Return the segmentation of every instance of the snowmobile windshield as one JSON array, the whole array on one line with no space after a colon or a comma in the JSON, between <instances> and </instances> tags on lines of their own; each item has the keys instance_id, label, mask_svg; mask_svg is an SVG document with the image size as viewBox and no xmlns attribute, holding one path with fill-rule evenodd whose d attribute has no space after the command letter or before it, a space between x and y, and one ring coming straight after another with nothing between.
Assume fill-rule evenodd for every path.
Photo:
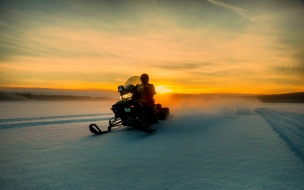
<instances>
[{"instance_id":1,"label":"snowmobile windshield","mask_svg":"<svg viewBox=\"0 0 304 190\"><path fill-rule=\"evenodd\" d=\"M124 88L127 90L131 88L132 87L137 86L135 85L140 84L141 80L140 82L140 77L138 76L134 76L130 77L124 85Z\"/></svg>"}]
</instances>

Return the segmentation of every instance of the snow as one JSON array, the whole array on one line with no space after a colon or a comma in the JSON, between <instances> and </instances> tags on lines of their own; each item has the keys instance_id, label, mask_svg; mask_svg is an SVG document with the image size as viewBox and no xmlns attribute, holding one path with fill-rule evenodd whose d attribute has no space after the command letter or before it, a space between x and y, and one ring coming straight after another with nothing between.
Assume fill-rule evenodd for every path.
<instances>
[{"instance_id":1,"label":"snow","mask_svg":"<svg viewBox=\"0 0 304 190\"><path fill-rule=\"evenodd\" d=\"M264 117L265 119L273 129L275 131L279 134L279 135L286 143L290 148L291 150L295 152L297 156L304 161L304 117L303 115L291 112L287 112L277 111L269 109L262 108L257 110L257 113Z\"/></svg>"},{"instance_id":2,"label":"snow","mask_svg":"<svg viewBox=\"0 0 304 190\"><path fill-rule=\"evenodd\" d=\"M157 133L149 134L124 127L120 127L110 133L103 135L94 135L89 132L88 124L95 123L106 129L108 120L112 115L110 107L113 102L45 102L41 101L13 102L0 102L0 189L303 189L304 182L303 135L303 104L264 104L252 101L231 99L218 99L200 103L184 102L174 106L170 105L172 114L169 119L153 126L157 129Z\"/></svg>"}]
</instances>

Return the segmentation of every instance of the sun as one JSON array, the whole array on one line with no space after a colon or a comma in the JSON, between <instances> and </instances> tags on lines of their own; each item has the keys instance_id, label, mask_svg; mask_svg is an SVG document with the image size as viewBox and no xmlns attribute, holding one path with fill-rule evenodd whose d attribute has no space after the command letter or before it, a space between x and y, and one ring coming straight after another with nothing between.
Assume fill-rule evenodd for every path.
<instances>
[{"instance_id":1,"label":"sun","mask_svg":"<svg viewBox=\"0 0 304 190\"><path fill-rule=\"evenodd\" d=\"M172 90L164 86L156 86L155 88L157 93L168 93L172 91Z\"/></svg>"}]
</instances>

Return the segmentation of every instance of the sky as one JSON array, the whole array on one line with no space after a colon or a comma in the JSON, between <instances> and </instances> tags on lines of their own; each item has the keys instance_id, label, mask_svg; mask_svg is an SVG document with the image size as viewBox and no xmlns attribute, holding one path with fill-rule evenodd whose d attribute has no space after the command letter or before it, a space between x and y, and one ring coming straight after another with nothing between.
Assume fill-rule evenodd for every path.
<instances>
[{"instance_id":1,"label":"sky","mask_svg":"<svg viewBox=\"0 0 304 190\"><path fill-rule=\"evenodd\" d=\"M116 91L118 85L122 85L131 76L136 76L146 73L150 75L150 82L154 84L159 92L188 93L225 93L268 94L304 91L304 0L257 0L253 1L235 0L177 0L166 1L148 0L134 1L113 0L105 1L97 0L79 1L55 0L51 1L35 0L26 1L20 0L0 0L0 87L44 88L59 89L75 89L79 90L98 89Z\"/></svg>"}]
</instances>

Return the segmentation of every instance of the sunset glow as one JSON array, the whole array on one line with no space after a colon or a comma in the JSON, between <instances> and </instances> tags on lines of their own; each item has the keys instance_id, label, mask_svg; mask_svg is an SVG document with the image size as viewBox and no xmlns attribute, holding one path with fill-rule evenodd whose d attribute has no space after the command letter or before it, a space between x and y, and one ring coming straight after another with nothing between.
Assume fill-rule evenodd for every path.
<instances>
[{"instance_id":1,"label":"sunset glow","mask_svg":"<svg viewBox=\"0 0 304 190\"><path fill-rule=\"evenodd\" d=\"M165 93L172 92L172 90L164 86L156 86L155 88L158 93Z\"/></svg>"},{"instance_id":2,"label":"sunset glow","mask_svg":"<svg viewBox=\"0 0 304 190\"><path fill-rule=\"evenodd\" d=\"M282 0L252 1L220 1L216 0L188 1L176 1L172 7L172 1L90 1L90 3L79 1L50 2L46 1L13 1L5 0L0 2L0 87L54 88L67 89L100 89L116 91L118 85L123 84L131 76L138 76L144 73L149 74L151 83L155 85L159 93L238 93L263 94L304 91L304 21L304 6L303 1L297 0L286 1Z\"/></svg>"}]
</instances>

